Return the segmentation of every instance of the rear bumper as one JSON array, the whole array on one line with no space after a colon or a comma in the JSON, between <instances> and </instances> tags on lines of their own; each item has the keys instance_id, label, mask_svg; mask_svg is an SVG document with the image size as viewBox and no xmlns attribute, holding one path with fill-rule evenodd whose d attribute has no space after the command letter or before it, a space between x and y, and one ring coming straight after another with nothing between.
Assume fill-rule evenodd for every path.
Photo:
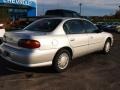
<instances>
[{"instance_id":1,"label":"rear bumper","mask_svg":"<svg viewBox=\"0 0 120 90\"><path fill-rule=\"evenodd\" d=\"M52 65L52 61L57 50L54 49L50 50L41 50L43 51L39 50L33 50L35 51L31 50L32 51L28 50L20 50L6 45L2 44L0 48L0 56L6 60L18 65L26 67L37 67L48 66Z\"/></svg>"}]
</instances>

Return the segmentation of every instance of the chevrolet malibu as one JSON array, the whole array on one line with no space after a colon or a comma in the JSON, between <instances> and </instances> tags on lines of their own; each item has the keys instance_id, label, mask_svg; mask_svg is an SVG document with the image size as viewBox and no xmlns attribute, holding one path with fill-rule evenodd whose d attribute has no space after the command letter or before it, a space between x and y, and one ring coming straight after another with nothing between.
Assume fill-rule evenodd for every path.
<instances>
[{"instance_id":1,"label":"chevrolet malibu","mask_svg":"<svg viewBox=\"0 0 120 90\"><path fill-rule=\"evenodd\" d=\"M3 37L4 42L0 47L0 54L2 58L15 64L27 67L34 67L49 66L53 66L53 69L58 72L61 72L65 70L69 67L70 61L75 58L97 51L101 51L106 54L107 52L108 54L113 43L113 36L109 33L104 32L100 30L91 22L85 19L79 18L48 18L50 19L45 18L44 19L38 20L27 26L27 27L20 31L8 32L5 33L4 38Z\"/></svg>"}]
</instances>

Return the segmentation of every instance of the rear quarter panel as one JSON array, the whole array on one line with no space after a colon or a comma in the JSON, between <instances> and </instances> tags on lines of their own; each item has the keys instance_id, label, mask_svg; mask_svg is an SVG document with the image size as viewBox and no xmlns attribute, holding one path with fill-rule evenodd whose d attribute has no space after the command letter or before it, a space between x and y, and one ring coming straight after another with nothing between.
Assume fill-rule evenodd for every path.
<instances>
[{"instance_id":1,"label":"rear quarter panel","mask_svg":"<svg viewBox=\"0 0 120 90\"><path fill-rule=\"evenodd\" d=\"M56 49L58 50L63 47L70 47L70 45L68 39L66 35L49 35L47 36L42 36L32 38L35 39L36 41L36 39L40 42L41 46L39 49L39 50L43 50Z\"/></svg>"}]
</instances>

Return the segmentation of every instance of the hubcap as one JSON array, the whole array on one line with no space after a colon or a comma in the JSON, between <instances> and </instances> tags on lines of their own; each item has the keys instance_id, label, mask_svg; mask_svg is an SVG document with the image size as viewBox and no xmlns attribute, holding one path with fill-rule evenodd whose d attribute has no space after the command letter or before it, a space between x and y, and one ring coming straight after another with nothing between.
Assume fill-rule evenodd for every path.
<instances>
[{"instance_id":1,"label":"hubcap","mask_svg":"<svg viewBox=\"0 0 120 90\"><path fill-rule=\"evenodd\" d=\"M64 53L60 55L58 61L58 67L61 69L65 69L68 65L69 61L69 57L67 53Z\"/></svg>"},{"instance_id":2,"label":"hubcap","mask_svg":"<svg viewBox=\"0 0 120 90\"><path fill-rule=\"evenodd\" d=\"M109 42L106 43L106 48L105 49L107 53L108 51L109 53L110 49L111 46Z\"/></svg>"}]
</instances>

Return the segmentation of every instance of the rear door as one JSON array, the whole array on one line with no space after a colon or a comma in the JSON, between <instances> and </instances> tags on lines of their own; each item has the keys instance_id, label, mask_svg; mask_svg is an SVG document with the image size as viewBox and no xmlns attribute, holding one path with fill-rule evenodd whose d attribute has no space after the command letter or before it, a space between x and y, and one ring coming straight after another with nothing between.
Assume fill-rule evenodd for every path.
<instances>
[{"instance_id":1,"label":"rear door","mask_svg":"<svg viewBox=\"0 0 120 90\"><path fill-rule=\"evenodd\" d=\"M70 20L66 22L65 21L64 28L64 29L66 33L69 40L69 42L73 50L74 57L82 56L83 55L87 53L88 47L88 36L85 32L85 30L83 26L82 21L78 19L73 19L71 20Z\"/></svg>"}]
</instances>

